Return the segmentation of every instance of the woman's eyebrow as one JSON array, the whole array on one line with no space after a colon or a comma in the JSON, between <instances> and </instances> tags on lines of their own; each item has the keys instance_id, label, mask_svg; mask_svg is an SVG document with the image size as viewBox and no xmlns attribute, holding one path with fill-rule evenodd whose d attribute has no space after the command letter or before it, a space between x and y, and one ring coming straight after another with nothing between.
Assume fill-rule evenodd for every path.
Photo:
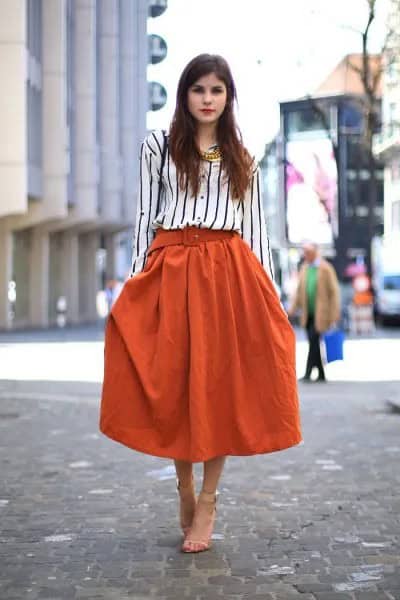
<instances>
[{"instance_id":1,"label":"woman's eyebrow","mask_svg":"<svg viewBox=\"0 0 400 600\"><path fill-rule=\"evenodd\" d=\"M212 88L210 89L215 90L219 90L223 89L223 86L220 84L218 84L210 87ZM205 89L205 86L204 86L200 84L194 84L193 83L192 88L197 89Z\"/></svg>"}]
</instances>

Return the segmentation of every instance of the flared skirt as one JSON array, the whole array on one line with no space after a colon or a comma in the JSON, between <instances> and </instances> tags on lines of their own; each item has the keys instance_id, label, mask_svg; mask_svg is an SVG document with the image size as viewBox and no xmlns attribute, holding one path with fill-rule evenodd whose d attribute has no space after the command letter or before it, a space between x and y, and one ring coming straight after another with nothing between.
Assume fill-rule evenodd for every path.
<instances>
[{"instance_id":1,"label":"flared skirt","mask_svg":"<svg viewBox=\"0 0 400 600\"><path fill-rule=\"evenodd\" d=\"M272 282L256 256L237 233L221 232L210 239L201 229L187 228L183 242L175 243L176 232L163 232L156 236L150 249L144 270L126 282L108 317L105 336L105 359L99 429L107 436L133 449L156 456L198 462L218 456L258 454L281 450L298 444L301 440L300 418L295 367L295 336Z\"/></svg>"}]
</instances>

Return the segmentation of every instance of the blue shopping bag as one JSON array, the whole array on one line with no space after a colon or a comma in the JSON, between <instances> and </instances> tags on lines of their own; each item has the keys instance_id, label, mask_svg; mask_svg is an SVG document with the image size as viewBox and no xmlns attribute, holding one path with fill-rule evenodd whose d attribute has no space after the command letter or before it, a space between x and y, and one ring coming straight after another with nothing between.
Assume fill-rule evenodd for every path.
<instances>
[{"instance_id":1,"label":"blue shopping bag","mask_svg":"<svg viewBox=\"0 0 400 600\"><path fill-rule=\"evenodd\" d=\"M343 360L343 356L344 334L342 330L338 329L333 329L328 331L323 334L323 338L325 345L326 355L326 359L327 363L332 362L339 360Z\"/></svg>"}]
</instances>

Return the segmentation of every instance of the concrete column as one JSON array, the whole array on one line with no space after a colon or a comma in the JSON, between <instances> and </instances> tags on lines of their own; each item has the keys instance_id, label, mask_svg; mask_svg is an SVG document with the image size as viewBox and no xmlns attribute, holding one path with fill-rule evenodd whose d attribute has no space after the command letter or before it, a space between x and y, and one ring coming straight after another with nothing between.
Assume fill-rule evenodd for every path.
<instances>
[{"instance_id":1,"label":"concrete column","mask_svg":"<svg viewBox=\"0 0 400 600\"><path fill-rule=\"evenodd\" d=\"M68 160L67 151L68 145L66 91L66 4L65 0L43 0L43 53L42 66L43 80L42 84L43 96L43 113L45 117L43 121L43 198L42 207L45 212L44 217L63 217L67 215L67 178Z\"/></svg>"},{"instance_id":2,"label":"concrete column","mask_svg":"<svg viewBox=\"0 0 400 600\"><path fill-rule=\"evenodd\" d=\"M138 143L136 127L136 116L139 92L135 75L136 62L135 50L136 44L135 35L136 5L129 0L120 0L121 19L120 40L121 55L120 60L120 105L121 109L120 124L123 187L122 194L122 219L133 228L135 212L135 199L138 176Z\"/></svg>"},{"instance_id":3,"label":"concrete column","mask_svg":"<svg viewBox=\"0 0 400 600\"><path fill-rule=\"evenodd\" d=\"M100 120L99 138L101 167L100 184L100 215L111 222L121 220L121 163L120 148L119 107L120 96L119 83L120 76L119 51L119 21L118 0L98 0L100 6L98 27L99 45L99 53L98 74L99 78L98 93L98 104Z\"/></svg>"},{"instance_id":4,"label":"concrete column","mask_svg":"<svg viewBox=\"0 0 400 600\"><path fill-rule=\"evenodd\" d=\"M130 229L122 235L126 241L125 246L121 248L117 260L117 274L124 279L131 268L131 248L136 211L139 165L139 157L140 145L146 133L146 122L148 90L147 85L147 30L148 4L147 0L139 0L134 3L129 0L120 0L120 92L121 96L120 105L121 110L120 119L120 126L123 188L122 195L122 219ZM129 248L128 253L125 247Z\"/></svg>"},{"instance_id":5,"label":"concrete column","mask_svg":"<svg viewBox=\"0 0 400 600\"><path fill-rule=\"evenodd\" d=\"M79 322L79 241L77 233L67 231L64 235L64 251L62 268L64 281L63 284L67 301L67 323L71 323L75 324Z\"/></svg>"},{"instance_id":6,"label":"concrete column","mask_svg":"<svg viewBox=\"0 0 400 600\"><path fill-rule=\"evenodd\" d=\"M36 327L44 327L48 326L49 318L49 233L37 227L32 230L29 278L29 324Z\"/></svg>"},{"instance_id":7,"label":"concrete column","mask_svg":"<svg viewBox=\"0 0 400 600\"><path fill-rule=\"evenodd\" d=\"M0 206L0 217L7 215L24 213L28 206L27 191L27 134L26 86L27 70L26 32L26 0L2 0L1 4L0 33L0 88L2 92L0 96L0 193L1 197Z\"/></svg>"},{"instance_id":8,"label":"concrete column","mask_svg":"<svg viewBox=\"0 0 400 600\"><path fill-rule=\"evenodd\" d=\"M136 27L135 36L136 49L135 54L135 101L136 109L135 113L136 121L136 138L140 144L147 132L146 117L148 109L148 89L147 76L148 54L147 29L148 13L148 0L139 0L134 4L136 9L135 23Z\"/></svg>"},{"instance_id":9,"label":"concrete column","mask_svg":"<svg viewBox=\"0 0 400 600\"><path fill-rule=\"evenodd\" d=\"M106 271L105 269L107 279L115 279L117 276L117 263L118 241L118 234L107 234L105 237L106 261Z\"/></svg>"},{"instance_id":10,"label":"concrete column","mask_svg":"<svg viewBox=\"0 0 400 600\"><path fill-rule=\"evenodd\" d=\"M76 56L74 77L75 101L74 143L73 147L75 171L74 182L74 199L76 203L72 211L73 215L81 221L86 219L91 220L97 218L97 194L98 172L96 122L96 0L74 0L74 16L75 28L74 51Z\"/></svg>"},{"instance_id":11,"label":"concrete column","mask_svg":"<svg viewBox=\"0 0 400 600\"><path fill-rule=\"evenodd\" d=\"M12 277L12 256L13 250L12 246L13 242L12 236L12 232L6 229L0 229L0 256L2 257L0 261L0 329L7 329L11 327L9 311L10 308L8 298L8 290L9 282Z\"/></svg>"},{"instance_id":12,"label":"concrete column","mask_svg":"<svg viewBox=\"0 0 400 600\"><path fill-rule=\"evenodd\" d=\"M96 256L99 245L99 236L97 232L91 232L80 235L79 240L79 317L81 322L89 322L97 320L96 298L100 285L96 262Z\"/></svg>"},{"instance_id":13,"label":"concrete column","mask_svg":"<svg viewBox=\"0 0 400 600\"><path fill-rule=\"evenodd\" d=\"M30 325L30 308L29 304L30 292L31 264L32 248L32 227L17 231L13 231L13 247L12 270L12 277L16 284L16 295L15 310L13 326L18 327L26 327Z\"/></svg>"}]
</instances>

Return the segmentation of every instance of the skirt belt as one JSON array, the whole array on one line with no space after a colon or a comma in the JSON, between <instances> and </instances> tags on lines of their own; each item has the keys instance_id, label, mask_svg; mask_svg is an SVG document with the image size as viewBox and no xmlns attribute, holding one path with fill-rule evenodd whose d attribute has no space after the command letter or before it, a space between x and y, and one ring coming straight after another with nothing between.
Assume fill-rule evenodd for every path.
<instances>
[{"instance_id":1,"label":"skirt belt","mask_svg":"<svg viewBox=\"0 0 400 600\"><path fill-rule=\"evenodd\" d=\"M176 229L168 230L160 228L157 229L155 238L150 246L148 254L150 254L153 250L167 246L177 245L196 246L204 242L231 239L239 235L238 231L224 230L214 230L205 228L201 229L197 227L188 226L182 229Z\"/></svg>"}]
</instances>

